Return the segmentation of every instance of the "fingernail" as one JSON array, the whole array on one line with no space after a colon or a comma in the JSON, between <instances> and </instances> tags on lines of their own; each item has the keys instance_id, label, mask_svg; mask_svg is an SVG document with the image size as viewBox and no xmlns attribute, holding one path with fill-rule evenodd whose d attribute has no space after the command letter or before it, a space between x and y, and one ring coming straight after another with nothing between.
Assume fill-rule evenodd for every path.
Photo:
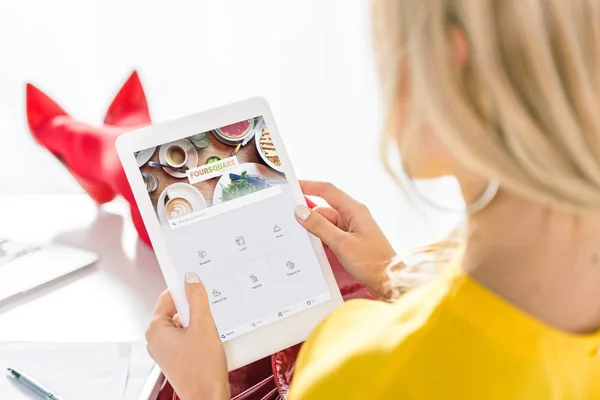
<instances>
[{"instance_id":1,"label":"fingernail","mask_svg":"<svg viewBox=\"0 0 600 400\"><path fill-rule=\"evenodd\" d=\"M193 284L200 283L200 279L197 274L193 271L190 271L185 274L185 279L188 284Z\"/></svg>"},{"instance_id":2,"label":"fingernail","mask_svg":"<svg viewBox=\"0 0 600 400\"><path fill-rule=\"evenodd\" d=\"M295 207L294 212L295 216L299 219L303 221L306 221L310 215L311 211L310 210L307 206L303 205L299 205Z\"/></svg>"}]
</instances>

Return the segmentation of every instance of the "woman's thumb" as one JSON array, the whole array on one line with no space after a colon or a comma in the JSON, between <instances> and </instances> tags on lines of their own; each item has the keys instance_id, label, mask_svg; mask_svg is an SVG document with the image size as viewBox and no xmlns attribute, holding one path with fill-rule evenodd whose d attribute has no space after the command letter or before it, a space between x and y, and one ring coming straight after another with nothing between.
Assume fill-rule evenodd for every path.
<instances>
[{"instance_id":1,"label":"woman's thumb","mask_svg":"<svg viewBox=\"0 0 600 400\"><path fill-rule=\"evenodd\" d=\"M190 319L190 326L192 326L202 319L206 318L207 314L210 315L210 311L207 294L205 288L196 272L190 271L185 274L185 289L189 305Z\"/></svg>"},{"instance_id":2,"label":"woman's thumb","mask_svg":"<svg viewBox=\"0 0 600 400\"><path fill-rule=\"evenodd\" d=\"M294 211L295 216L300 224L311 233L317 237L335 252L340 243L343 238L343 234L344 232L334 225L323 216L304 205L298 205Z\"/></svg>"}]
</instances>

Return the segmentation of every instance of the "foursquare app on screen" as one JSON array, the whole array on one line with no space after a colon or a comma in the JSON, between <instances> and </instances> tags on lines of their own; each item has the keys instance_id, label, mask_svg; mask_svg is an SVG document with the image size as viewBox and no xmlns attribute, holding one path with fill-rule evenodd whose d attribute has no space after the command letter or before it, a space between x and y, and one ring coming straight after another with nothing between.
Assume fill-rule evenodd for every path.
<instances>
[{"instance_id":1,"label":"foursquare app on screen","mask_svg":"<svg viewBox=\"0 0 600 400\"><path fill-rule=\"evenodd\" d=\"M332 299L330 292L308 234L295 220L293 210L297 202L286 179L281 161L263 117L259 116L211 131L203 132L135 153L136 158L175 268L183 276L187 271L194 270L202 280L207 291L213 316L222 340L226 341Z\"/></svg>"}]
</instances>

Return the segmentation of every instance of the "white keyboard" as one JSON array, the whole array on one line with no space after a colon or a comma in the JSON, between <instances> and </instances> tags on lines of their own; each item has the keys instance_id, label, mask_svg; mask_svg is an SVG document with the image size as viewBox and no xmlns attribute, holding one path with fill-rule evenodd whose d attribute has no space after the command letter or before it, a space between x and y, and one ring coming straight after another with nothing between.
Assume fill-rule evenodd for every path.
<instances>
[{"instance_id":1,"label":"white keyboard","mask_svg":"<svg viewBox=\"0 0 600 400\"><path fill-rule=\"evenodd\" d=\"M56 243L33 244L11 239L0 239L0 302L11 297L28 291L77 270L93 264L98 258L96 254L87 251Z\"/></svg>"},{"instance_id":2,"label":"white keyboard","mask_svg":"<svg viewBox=\"0 0 600 400\"><path fill-rule=\"evenodd\" d=\"M42 246L18 242L12 240L0 238L0 266L1 266L17 259L23 256L34 252L40 250Z\"/></svg>"}]
</instances>

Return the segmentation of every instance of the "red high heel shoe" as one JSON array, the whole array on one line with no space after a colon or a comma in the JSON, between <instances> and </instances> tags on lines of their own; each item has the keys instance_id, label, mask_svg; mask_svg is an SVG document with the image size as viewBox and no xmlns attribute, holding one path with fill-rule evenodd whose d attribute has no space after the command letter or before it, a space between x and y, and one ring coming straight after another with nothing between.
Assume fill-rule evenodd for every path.
<instances>
[{"instance_id":1,"label":"red high heel shoe","mask_svg":"<svg viewBox=\"0 0 600 400\"><path fill-rule=\"evenodd\" d=\"M116 151L115 140L122 133L151 124L146 97L137 72L133 72L121 89L109 107L103 125L97 127L75 120L61 107L43 92L31 84L27 84L26 93L27 119L30 130L36 141L45 147L61 161L82 187L97 203L103 204L112 200L118 195L123 196L130 204L132 219L140 237L147 245L151 244Z\"/></svg>"}]
</instances>

